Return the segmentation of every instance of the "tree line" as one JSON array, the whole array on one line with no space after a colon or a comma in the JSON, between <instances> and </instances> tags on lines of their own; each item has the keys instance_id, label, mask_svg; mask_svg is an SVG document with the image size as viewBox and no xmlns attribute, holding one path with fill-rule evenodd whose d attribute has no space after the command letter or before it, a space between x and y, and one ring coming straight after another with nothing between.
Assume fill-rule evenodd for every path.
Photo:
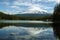
<instances>
[{"instance_id":1,"label":"tree line","mask_svg":"<svg viewBox=\"0 0 60 40\"><path fill-rule=\"evenodd\" d=\"M52 15L50 16L45 16L39 17L37 18L38 17L34 17L32 16L33 17L28 17L24 18L23 16L23 18L15 15L12 15L6 14L2 12L0 12L0 20L47 20L45 19L51 20L52 19Z\"/></svg>"}]
</instances>

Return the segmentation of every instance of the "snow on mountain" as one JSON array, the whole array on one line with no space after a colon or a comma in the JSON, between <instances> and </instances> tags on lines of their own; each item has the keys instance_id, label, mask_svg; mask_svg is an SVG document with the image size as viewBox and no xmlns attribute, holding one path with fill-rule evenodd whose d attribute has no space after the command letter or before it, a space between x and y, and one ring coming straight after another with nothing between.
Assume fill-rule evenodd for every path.
<instances>
[{"instance_id":1,"label":"snow on mountain","mask_svg":"<svg viewBox=\"0 0 60 40\"><path fill-rule=\"evenodd\" d=\"M29 11L28 9L28 11L20 12L18 13L21 14L47 14L47 12L43 10L44 11L37 10L33 10L35 11L31 10Z\"/></svg>"}]
</instances>

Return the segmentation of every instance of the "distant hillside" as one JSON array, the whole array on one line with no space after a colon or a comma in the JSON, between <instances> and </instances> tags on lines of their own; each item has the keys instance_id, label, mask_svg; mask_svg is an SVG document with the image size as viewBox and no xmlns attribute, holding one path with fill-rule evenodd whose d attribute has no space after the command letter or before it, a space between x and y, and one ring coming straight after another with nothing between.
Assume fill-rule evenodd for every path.
<instances>
[{"instance_id":1,"label":"distant hillside","mask_svg":"<svg viewBox=\"0 0 60 40\"><path fill-rule=\"evenodd\" d=\"M52 14L34 14L30 13L32 14L16 14L15 16L21 17L22 18L26 20L26 19L29 20L41 20L52 19Z\"/></svg>"},{"instance_id":2,"label":"distant hillside","mask_svg":"<svg viewBox=\"0 0 60 40\"><path fill-rule=\"evenodd\" d=\"M47 16L51 16L51 14L17 14L14 16L18 16L23 18L30 17L30 18L33 17L37 18L40 17Z\"/></svg>"},{"instance_id":3,"label":"distant hillside","mask_svg":"<svg viewBox=\"0 0 60 40\"><path fill-rule=\"evenodd\" d=\"M0 12L0 20L20 20L20 17L15 16L6 14L2 12Z\"/></svg>"},{"instance_id":4,"label":"distant hillside","mask_svg":"<svg viewBox=\"0 0 60 40\"><path fill-rule=\"evenodd\" d=\"M50 14L20 14L12 15L6 14L2 12L0 12L0 20L44 20L48 19L51 20L52 19L52 15Z\"/></svg>"}]
</instances>

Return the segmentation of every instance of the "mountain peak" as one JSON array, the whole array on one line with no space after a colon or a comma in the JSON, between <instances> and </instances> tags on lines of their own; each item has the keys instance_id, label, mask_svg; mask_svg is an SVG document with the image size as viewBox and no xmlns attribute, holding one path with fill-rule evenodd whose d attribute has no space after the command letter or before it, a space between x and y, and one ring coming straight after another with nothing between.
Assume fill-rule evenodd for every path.
<instances>
[{"instance_id":1,"label":"mountain peak","mask_svg":"<svg viewBox=\"0 0 60 40\"><path fill-rule=\"evenodd\" d=\"M33 11L27 11L21 12L18 14L47 14L47 12L45 11L35 10Z\"/></svg>"}]
</instances>

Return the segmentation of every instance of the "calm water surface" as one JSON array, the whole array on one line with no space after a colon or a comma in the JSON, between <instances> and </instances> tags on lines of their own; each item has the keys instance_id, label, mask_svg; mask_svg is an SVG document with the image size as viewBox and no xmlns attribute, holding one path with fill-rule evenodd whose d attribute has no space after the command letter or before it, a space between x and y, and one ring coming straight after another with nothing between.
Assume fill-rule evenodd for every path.
<instances>
[{"instance_id":1,"label":"calm water surface","mask_svg":"<svg viewBox=\"0 0 60 40\"><path fill-rule=\"evenodd\" d=\"M0 26L1 27L3 28L0 28L0 40L55 40L54 34L53 31L53 27L52 29L51 25L47 24L43 24L35 23L36 24L30 23L25 23L27 24L23 23L18 24L10 25L12 24L7 25L9 24L2 26L4 27Z\"/></svg>"}]
</instances>

